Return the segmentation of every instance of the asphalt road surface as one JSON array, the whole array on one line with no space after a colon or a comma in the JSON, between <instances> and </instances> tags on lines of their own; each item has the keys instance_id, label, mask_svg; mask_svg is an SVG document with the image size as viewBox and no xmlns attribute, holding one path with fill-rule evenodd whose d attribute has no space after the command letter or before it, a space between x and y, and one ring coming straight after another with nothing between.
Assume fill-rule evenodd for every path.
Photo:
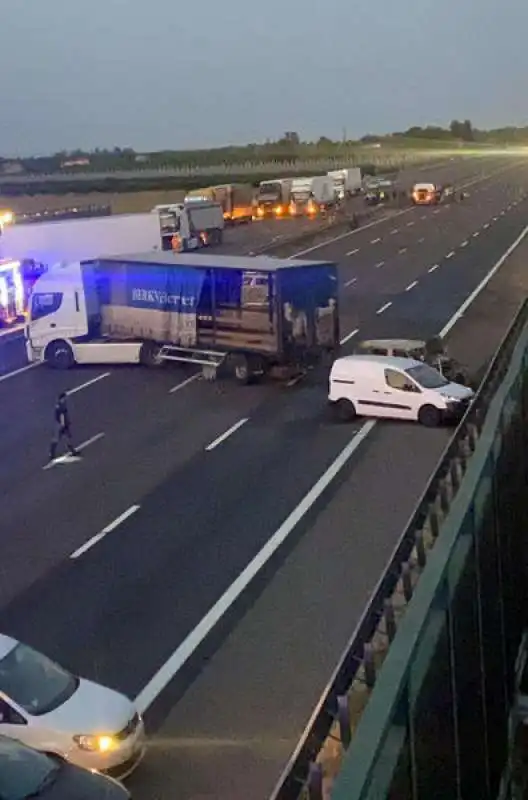
<instances>
[{"instance_id":1,"label":"asphalt road surface","mask_svg":"<svg viewBox=\"0 0 528 800\"><path fill-rule=\"evenodd\" d=\"M0 629L38 647L79 673L137 697L153 737L150 753L129 784L139 800L185 800L266 798L289 756L340 653L355 626L398 537L430 475L450 433L407 425L336 426L326 415L326 382L314 379L296 387L212 385L182 368L147 373L139 368L77 369L66 374L25 366L20 340L0 343L5 372L0 381L0 400L3 412L4 458L0 461L1 531ZM312 257L338 261L342 270L341 326L346 348L362 337L429 335L439 332L524 229L527 215L528 167L506 159L453 162L434 171L433 179L468 184L469 198L464 204L410 210L316 248ZM68 389L75 435L85 458L45 468L55 396ZM477 326L466 329L463 343L472 362L486 359L495 345ZM232 605L250 573L266 560L261 550L286 541L259 579ZM337 463L347 479L325 495L325 472Z\"/></svg>"}]
</instances>

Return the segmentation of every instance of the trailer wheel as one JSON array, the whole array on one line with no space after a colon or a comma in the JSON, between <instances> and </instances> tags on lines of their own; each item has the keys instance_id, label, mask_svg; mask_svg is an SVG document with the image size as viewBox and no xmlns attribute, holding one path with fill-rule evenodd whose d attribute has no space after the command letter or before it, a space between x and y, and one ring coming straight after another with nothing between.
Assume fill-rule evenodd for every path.
<instances>
[{"instance_id":1,"label":"trailer wheel","mask_svg":"<svg viewBox=\"0 0 528 800\"><path fill-rule=\"evenodd\" d=\"M58 340L48 345L45 352L45 360L48 365L54 369L65 370L69 369L75 364L75 360L71 346L65 340Z\"/></svg>"},{"instance_id":2,"label":"trailer wheel","mask_svg":"<svg viewBox=\"0 0 528 800\"><path fill-rule=\"evenodd\" d=\"M249 385L253 379L253 371L247 357L241 354L233 354L230 359L232 370L235 378L238 383L242 385Z\"/></svg>"},{"instance_id":3,"label":"trailer wheel","mask_svg":"<svg viewBox=\"0 0 528 800\"><path fill-rule=\"evenodd\" d=\"M145 341L141 347L139 359L141 365L148 367L158 367L163 365L163 362L160 356L160 346L156 343L152 341Z\"/></svg>"}]
</instances>

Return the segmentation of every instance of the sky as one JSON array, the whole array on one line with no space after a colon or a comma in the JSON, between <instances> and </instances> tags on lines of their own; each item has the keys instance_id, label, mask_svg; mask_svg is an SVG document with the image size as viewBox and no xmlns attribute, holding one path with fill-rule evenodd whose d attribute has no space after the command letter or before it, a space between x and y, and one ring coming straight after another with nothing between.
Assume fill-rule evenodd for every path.
<instances>
[{"instance_id":1,"label":"sky","mask_svg":"<svg viewBox=\"0 0 528 800\"><path fill-rule=\"evenodd\" d=\"M41 155L65 149L128 146L138 151L211 147L279 138L285 130L297 131L302 139L341 138L345 129L348 138L405 129L413 125L448 124L452 118L469 119L479 128L528 124L527 90L528 78L528 0L261 0L257 3L244 0L184 2L172 0L89 0L85 3L62 0L6 0L0 19L0 49L4 73L1 83L0 156Z\"/></svg>"}]
</instances>

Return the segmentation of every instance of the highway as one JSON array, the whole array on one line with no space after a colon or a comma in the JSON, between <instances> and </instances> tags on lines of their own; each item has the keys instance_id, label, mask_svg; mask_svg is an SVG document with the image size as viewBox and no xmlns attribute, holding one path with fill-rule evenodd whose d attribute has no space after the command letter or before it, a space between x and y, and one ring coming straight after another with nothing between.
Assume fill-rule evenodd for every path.
<instances>
[{"instance_id":1,"label":"highway","mask_svg":"<svg viewBox=\"0 0 528 800\"><path fill-rule=\"evenodd\" d=\"M76 671L138 697L154 739L146 761L129 783L137 798L179 799L267 797L294 746L336 660L349 637L450 433L405 425L336 425L326 414L326 383L315 378L288 390L269 385L242 388L228 383L208 384L184 369L146 373L140 369L79 369L66 374L25 366L20 340L0 344L5 372L0 380L5 457L0 464L2 575L0 583L0 629L41 649ZM492 159L450 163L434 171L435 180L469 184L467 202L430 209L413 208L319 247L310 255L341 264L341 324L345 349L362 337L431 335L439 332L526 227L528 166ZM69 390L75 435L83 451L84 461L45 468L54 400L59 390ZM495 341L469 327L459 345L474 368L491 355ZM272 540L288 542L267 564L263 578L247 587L236 606L232 605L248 576L259 568L258 553ZM325 495L332 468L349 479ZM247 240L232 247L244 252Z\"/></svg>"}]
</instances>

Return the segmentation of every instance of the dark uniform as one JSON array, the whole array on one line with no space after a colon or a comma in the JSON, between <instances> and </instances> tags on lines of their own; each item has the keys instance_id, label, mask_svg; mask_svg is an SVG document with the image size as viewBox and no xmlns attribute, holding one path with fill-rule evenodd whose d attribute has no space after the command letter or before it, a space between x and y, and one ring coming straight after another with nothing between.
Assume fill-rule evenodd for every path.
<instances>
[{"instance_id":1,"label":"dark uniform","mask_svg":"<svg viewBox=\"0 0 528 800\"><path fill-rule=\"evenodd\" d=\"M67 397L65 393L61 393L58 398L55 406L54 415L55 428L53 437L50 446L50 460L55 459L58 445L62 439L66 440L68 450L71 455L79 455L73 445L71 433L70 420L67 404Z\"/></svg>"}]
</instances>

